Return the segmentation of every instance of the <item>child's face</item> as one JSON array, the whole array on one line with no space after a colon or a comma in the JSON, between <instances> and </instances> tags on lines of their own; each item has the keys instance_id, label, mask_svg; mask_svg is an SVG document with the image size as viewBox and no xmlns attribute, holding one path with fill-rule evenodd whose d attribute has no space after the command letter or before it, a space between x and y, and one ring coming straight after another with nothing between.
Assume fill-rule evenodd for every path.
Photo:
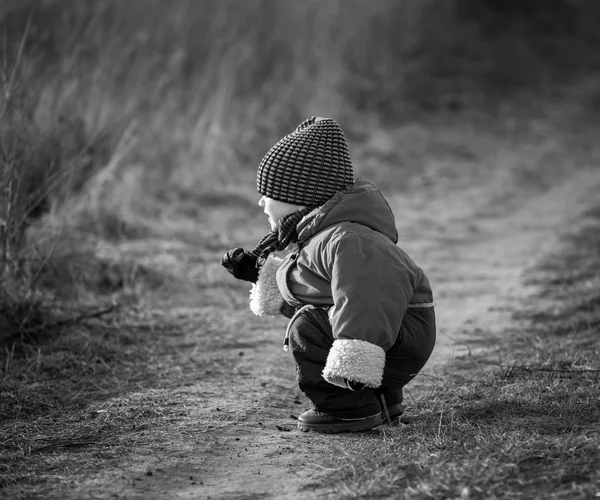
<instances>
[{"instance_id":1,"label":"child's face","mask_svg":"<svg viewBox=\"0 0 600 500\"><path fill-rule=\"evenodd\" d=\"M276 228L277 221L281 218L296 211L300 208L298 206L274 200L265 196L262 196L257 204L263 209L265 214L267 214L272 231Z\"/></svg>"}]
</instances>

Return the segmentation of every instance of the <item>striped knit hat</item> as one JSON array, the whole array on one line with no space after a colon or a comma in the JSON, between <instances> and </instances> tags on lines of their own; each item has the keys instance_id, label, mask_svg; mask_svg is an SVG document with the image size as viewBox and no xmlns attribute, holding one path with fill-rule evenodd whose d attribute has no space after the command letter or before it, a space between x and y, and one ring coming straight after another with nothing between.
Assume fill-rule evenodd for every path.
<instances>
[{"instance_id":1,"label":"striped knit hat","mask_svg":"<svg viewBox=\"0 0 600 500\"><path fill-rule=\"evenodd\" d=\"M269 150L260 163L257 176L257 189L260 194L281 202L310 207L319 206L332 197L335 192L343 189L354 181L353 169L347 144L342 130L336 122L329 118L311 117L300 124L296 130L282 139Z\"/></svg>"}]
</instances>

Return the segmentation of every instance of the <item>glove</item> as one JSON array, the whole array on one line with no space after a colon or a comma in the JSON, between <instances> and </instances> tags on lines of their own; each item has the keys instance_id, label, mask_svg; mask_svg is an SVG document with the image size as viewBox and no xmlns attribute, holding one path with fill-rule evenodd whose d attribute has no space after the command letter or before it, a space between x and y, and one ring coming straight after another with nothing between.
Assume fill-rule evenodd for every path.
<instances>
[{"instance_id":1,"label":"glove","mask_svg":"<svg viewBox=\"0 0 600 500\"><path fill-rule=\"evenodd\" d=\"M356 392L361 391L365 388L365 384L355 381L347 379L344 379L348 389Z\"/></svg>"},{"instance_id":2,"label":"glove","mask_svg":"<svg viewBox=\"0 0 600 500\"><path fill-rule=\"evenodd\" d=\"M258 280L258 276L257 257L251 253L242 248L235 248L226 253L221 260L221 265L231 274L238 279L254 283Z\"/></svg>"}]
</instances>

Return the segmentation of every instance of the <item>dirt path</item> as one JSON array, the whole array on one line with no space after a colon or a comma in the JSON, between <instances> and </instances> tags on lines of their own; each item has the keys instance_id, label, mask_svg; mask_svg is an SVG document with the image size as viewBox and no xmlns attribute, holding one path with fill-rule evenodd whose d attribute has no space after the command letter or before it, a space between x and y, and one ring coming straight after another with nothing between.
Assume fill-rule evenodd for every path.
<instances>
[{"instance_id":1,"label":"dirt path","mask_svg":"<svg viewBox=\"0 0 600 500\"><path fill-rule=\"evenodd\" d=\"M327 472L319 462L320 450L333 448L338 439L358 439L354 436L322 436L297 432L293 418L307 407L307 402L295 386L293 360L280 349L283 321L273 321L261 336L242 349L221 351L222 362L231 366L230 375L195 383L176 390L187 415L187 427L171 428L167 448L150 456L139 450L133 450L125 469L109 471L81 481L73 494L98 498L143 498L296 499L326 498L331 492L310 484ZM500 327L510 318L510 305L525 299L526 293L520 282L522 272L541 254L554 247L558 232L579 214L588 201L600 191L600 170L585 169L560 176L551 188L541 191L525 192L513 197L505 172L484 175L465 185L425 182L442 174L434 170L413 181L415 189L388 197L397 218L402 246L427 270L435 290L440 335L434 354L423 375L415 380L413 391L427 384L427 375L439 376L450 364L454 355L469 348L469 334L479 326Z\"/></svg>"},{"instance_id":2,"label":"dirt path","mask_svg":"<svg viewBox=\"0 0 600 500\"><path fill-rule=\"evenodd\" d=\"M410 241L403 246L415 255L421 255L435 287L439 336L435 351L424 373L434 373L447 364L454 354L463 353L468 349L473 352L466 329L471 333L481 327L488 329L502 329L510 319L511 312L518 308L518 302L526 299L529 292L521 282L522 273L543 255L556 247L560 232L568 227L600 192L600 171L584 170L566 178L544 193L531 197L516 210L502 217L473 214L464 216L469 204L473 202L457 192L454 200L440 200L439 213L444 213L448 220L445 233L453 234L449 245L443 236ZM495 184L492 180L487 187L481 186L480 195L482 199L490 196ZM453 211L462 214L455 218Z\"/></svg>"}]
</instances>

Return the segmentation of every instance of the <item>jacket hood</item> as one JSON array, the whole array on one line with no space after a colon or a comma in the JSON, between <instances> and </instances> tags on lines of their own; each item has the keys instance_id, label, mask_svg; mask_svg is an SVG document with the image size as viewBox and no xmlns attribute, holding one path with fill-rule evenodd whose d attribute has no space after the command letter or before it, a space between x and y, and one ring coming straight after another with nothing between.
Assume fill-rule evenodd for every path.
<instances>
[{"instance_id":1,"label":"jacket hood","mask_svg":"<svg viewBox=\"0 0 600 500\"><path fill-rule=\"evenodd\" d=\"M298 241L301 242L313 236L317 233L332 225L347 222L361 224L385 235L394 243L398 243L398 234L393 213L387 201L380 191L367 180L359 178L345 190L336 192L332 198L306 216L297 226L298 236Z\"/></svg>"}]
</instances>

